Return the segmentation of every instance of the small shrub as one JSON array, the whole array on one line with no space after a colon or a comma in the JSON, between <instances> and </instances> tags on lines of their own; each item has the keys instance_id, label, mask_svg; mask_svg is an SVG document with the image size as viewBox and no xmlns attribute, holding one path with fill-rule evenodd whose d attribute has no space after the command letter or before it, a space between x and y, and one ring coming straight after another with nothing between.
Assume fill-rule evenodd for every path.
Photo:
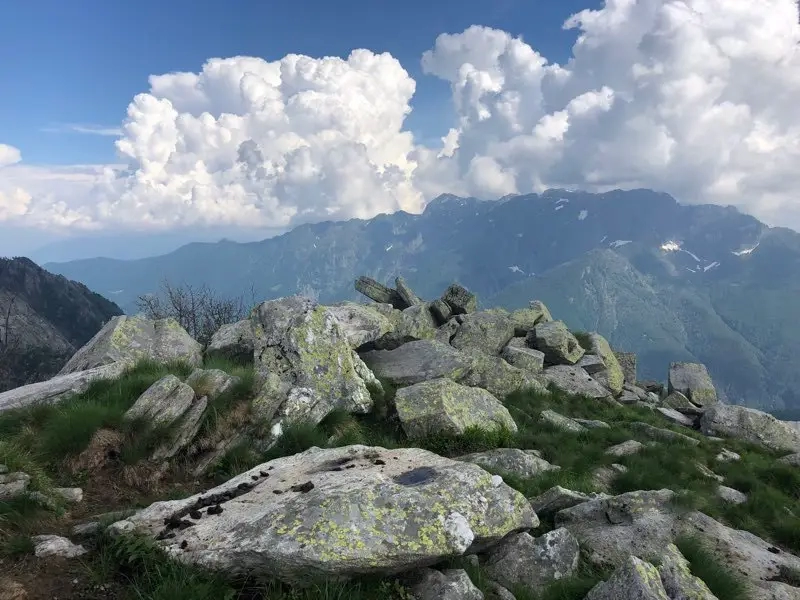
<instances>
[{"instance_id":1,"label":"small shrub","mask_svg":"<svg viewBox=\"0 0 800 600\"><path fill-rule=\"evenodd\" d=\"M12 559L27 555L32 555L34 552L34 544L30 536L15 534L4 539L0 536L0 556L8 557Z\"/></svg>"}]
</instances>

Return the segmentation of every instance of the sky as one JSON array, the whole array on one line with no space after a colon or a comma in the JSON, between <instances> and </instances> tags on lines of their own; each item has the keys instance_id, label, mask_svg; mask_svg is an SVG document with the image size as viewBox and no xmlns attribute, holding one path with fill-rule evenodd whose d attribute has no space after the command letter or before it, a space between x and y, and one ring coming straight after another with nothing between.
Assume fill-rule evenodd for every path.
<instances>
[{"instance_id":1,"label":"sky","mask_svg":"<svg viewBox=\"0 0 800 600\"><path fill-rule=\"evenodd\" d=\"M398 210L417 212L442 192L488 199L561 187L602 191L615 188L649 187L670 193L683 202L734 205L770 224L800 228L800 110L800 22L796 0L455 0L378 2L154 0L135 2L27 0L0 4L0 254L21 254L67 237L102 240L165 239L256 239L303 223L331 219L364 218Z\"/></svg>"}]
</instances>

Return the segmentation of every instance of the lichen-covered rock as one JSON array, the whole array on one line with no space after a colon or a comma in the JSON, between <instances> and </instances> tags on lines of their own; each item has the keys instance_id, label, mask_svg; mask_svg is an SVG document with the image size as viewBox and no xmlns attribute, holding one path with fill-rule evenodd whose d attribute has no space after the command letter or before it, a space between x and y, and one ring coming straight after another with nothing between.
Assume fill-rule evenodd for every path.
<instances>
[{"instance_id":1,"label":"lichen-covered rock","mask_svg":"<svg viewBox=\"0 0 800 600\"><path fill-rule=\"evenodd\" d=\"M664 589L658 570L652 564L634 556L628 556L624 563L616 570L608 581L601 582L591 589L584 600L671 600Z\"/></svg>"},{"instance_id":2,"label":"lichen-covered rock","mask_svg":"<svg viewBox=\"0 0 800 600\"><path fill-rule=\"evenodd\" d=\"M706 435L714 435L738 438L752 443L760 444L775 451L800 452L800 432L784 422L777 419L773 416L758 410L736 405L716 404L706 410L700 421L701 431Z\"/></svg>"},{"instance_id":3,"label":"lichen-covered rock","mask_svg":"<svg viewBox=\"0 0 800 600\"><path fill-rule=\"evenodd\" d=\"M658 441L679 441L694 446L698 446L701 440L667 429L659 428L643 422L633 422L628 425L636 431L645 436Z\"/></svg>"},{"instance_id":4,"label":"lichen-covered rock","mask_svg":"<svg viewBox=\"0 0 800 600\"><path fill-rule=\"evenodd\" d=\"M83 546L72 543L69 539L55 535L38 535L31 538L34 545L34 553L37 558L53 556L67 558L73 558L87 553L87 551Z\"/></svg>"},{"instance_id":5,"label":"lichen-covered rock","mask_svg":"<svg viewBox=\"0 0 800 600\"><path fill-rule=\"evenodd\" d=\"M499 398L504 398L510 394L522 390L530 390L542 394L548 394L547 388L537 378L536 374L510 365L502 358L498 356L491 356L479 351L465 352L470 360L470 366L466 373L459 378L459 382L470 386L483 388Z\"/></svg>"},{"instance_id":6,"label":"lichen-covered rock","mask_svg":"<svg viewBox=\"0 0 800 600\"><path fill-rule=\"evenodd\" d=\"M704 407L717 403L718 399L712 380L705 366L699 363L676 362L670 364L668 384L668 392L679 391L696 405Z\"/></svg>"},{"instance_id":7,"label":"lichen-covered rock","mask_svg":"<svg viewBox=\"0 0 800 600\"><path fill-rule=\"evenodd\" d=\"M542 302L538 300L534 300L529 302L529 308L535 312L542 314L537 320L536 324L540 323L549 322L553 320L551 314L546 305Z\"/></svg>"},{"instance_id":8,"label":"lichen-covered rock","mask_svg":"<svg viewBox=\"0 0 800 600\"><path fill-rule=\"evenodd\" d=\"M534 451L511 448L499 448L491 450L462 456L455 459L476 464L492 472L498 471L515 475L522 478L531 478L548 471L559 470L560 466L554 465L538 456Z\"/></svg>"},{"instance_id":9,"label":"lichen-covered rock","mask_svg":"<svg viewBox=\"0 0 800 600\"><path fill-rule=\"evenodd\" d=\"M431 311L428 302L412 306L402 311L398 311L394 317L394 330L380 337L374 344L375 349L394 349L409 341L429 339L436 339L438 331L437 323Z\"/></svg>"},{"instance_id":10,"label":"lichen-covered rock","mask_svg":"<svg viewBox=\"0 0 800 600\"><path fill-rule=\"evenodd\" d=\"M458 349L472 349L495 355L500 352L514 335L514 325L508 317L483 311L465 315L457 331L450 341L451 345Z\"/></svg>"},{"instance_id":11,"label":"lichen-covered rock","mask_svg":"<svg viewBox=\"0 0 800 600\"><path fill-rule=\"evenodd\" d=\"M336 318L328 309L307 298L295 296L265 302L254 309L252 313L256 343L255 349L256 387L262 389L255 401L261 418L273 422L273 431L280 431L283 423L304 422L317 423L336 408L355 413L365 413L371 410L373 402L365 383L356 372L352 350Z\"/></svg>"},{"instance_id":12,"label":"lichen-covered rock","mask_svg":"<svg viewBox=\"0 0 800 600\"><path fill-rule=\"evenodd\" d=\"M656 407L657 411L662 414L665 418L673 423L690 428L694 428L695 420L674 409L665 407Z\"/></svg>"},{"instance_id":13,"label":"lichen-covered rock","mask_svg":"<svg viewBox=\"0 0 800 600\"><path fill-rule=\"evenodd\" d=\"M219 358L247 364L252 363L255 341L251 319L246 319L232 323L222 325L218 331L211 338L205 352L209 358Z\"/></svg>"},{"instance_id":14,"label":"lichen-covered rock","mask_svg":"<svg viewBox=\"0 0 800 600\"><path fill-rule=\"evenodd\" d=\"M544 352L546 361L551 364L564 364L573 365L578 362L585 352L575 337L562 321L551 321L537 324L529 333L527 338L529 346Z\"/></svg>"},{"instance_id":15,"label":"lichen-covered rock","mask_svg":"<svg viewBox=\"0 0 800 600\"><path fill-rule=\"evenodd\" d=\"M528 308L516 310L510 314L510 318L515 328L515 336L525 337L538 323L551 322L552 318L546 306L542 302L532 302Z\"/></svg>"},{"instance_id":16,"label":"lichen-covered rock","mask_svg":"<svg viewBox=\"0 0 800 600\"><path fill-rule=\"evenodd\" d=\"M674 544L669 544L661 558L661 562L658 568L659 576L665 591L670 600L720 600L713 594L702 580L692 574L689 563Z\"/></svg>"},{"instance_id":17,"label":"lichen-covered rock","mask_svg":"<svg viewBox=\"0 0 800 600\"><path fill-rule=\"evenodd\" d=\"M415 580L410 589L416 600L484 600L484 595L472 582L464 569L449 569L442 571L426 568L414 573Z\"/></svg>"},{"instance_id":18,"label":"lichen-covered rock","mask_svg":"<svg viewBox=\"0 0 800 600\"><path fill-rule=\"evenodd\" d=\"M422 304L423 300L418 297L410 287L402 276L398 276L395 280L395 288L397 293L406 305L410 307L411 306Z\"/></svg>"},{"instance_id":19,"label":"lichen-covered rock","mask_svg":"<svg viewBox=\"0 0 800 600\"><path fill-rule=\"evenodd\" d=\"M389 304L396 308L401 310L408 307L396 290L389 288L369 277L361 276L355 282L355 289L359 292L377 303Z\"/></svg>"},{"instance_id":20,"label":"lichen-covered rock","mask_svg":"<svg viewBox=\"0 0 800 600\"><path fill-rule=\"evenodd\" d=\"M637 354L630 352L614 351L615 355L624 375L624 382L631 385L635 385L637 381Z\"/></svg>"},{"instance_id":21,"label":"lichen-covered rock","mask_svg":"<svg viewBox=\"0 0 800 600\"><path fill-rule=\"evenodd\" d=\"M202 346L196 341L173 319L152 320L137 316L123 316L113 317L95 336L72 357L60 371L59 375L78 372L118 362L131 365L142 359L148 359L161 363L176 361L184 362L191 366L200 366L202 362Z\"/></svg>"},{"instance_id":22,"label":"lichen-covered rock","mask_svg":"<svg viewBox=\"0 0 800 600\"><path fill-rule=\"evenodd\" d=\"M437 322L440 326L448 322L453 315L452 309L445 301L440 298L430 303L430 310Z\"/></svg>"},{"instance_id":23,"label":"lichen-covered rock","mask_svg":"<svg viewBox=\"0 0 800 600\"><path fill-rule=\"evenodd\" d=\"M491 578L507 588L524 587L534 591L539 591L554 581L568 577L574 573L578 564L580 551L578 542L567 529L559 528L536 538L525 532L510 536L489 551L484 567L486 574Z\"/></svg>"},{"instance_id":24,"label":"lichen-covered rock","mask_svg":"<svg viewBox=\"0 0 800 600\"><path fill-rule=\"evenodd\" d=\"M548 423L553 426L564 431L575 433L582 433L588 430L585 427L572 419L549 409L540 412L541 420Z\"/></svg>"},{"instance_id":25,"label":"lichen-covered rock","mask_svg":"<svg viewBox=\"0 0 800 600\"><path fill-rule=\"evenodd\" d=\"M578 395L596 399L603 398L610 398L612 394L609 390L594 379L583 369L577 366L561 365L549 367L544 369L543 376L548 383L553 385L557 388L570 394Z\"/></svg>"},{"instance_id":26,"label":"lichen-covered rock","mask_svg":"<svg viewBox=\"0 0 800 600\"><path fill-rule=\"evenodd\" d=\"M513 532L538 526L538 519L523 496L475 465L450 460L420 449L388 449L360 446L327 449L312 448L295 456L280 458L258 466L209 491L182 500L159 502L111 526L111 533L136 532L154 537L167 553L178 560L235 576L276 577L290 584L305 585L322 577L344 578L361 574L395 574L435 564L441 560L482 550ZM200 511L200 519L191 519L193 510ZM192 527L180 526L181 521L192 522Z\"/></svg>"},{"instance_id":27,"label":"lichen-covered rock","mask_svg":"<svg viewBox=\"0 0 800 600\"><path fill-rule=\"evenodd\" d=\"M375 350L360 354L361 358L377 377L394 385L403 386L444 377L456 380L464 376L468 371L472 362L469 357L448 345L434 340L411 341L393 350Z\"/></svg>"},{"instance_id":28,"label":"lichen-covered rock","mask_svg":"<svg viewBox=\"0 0 800 600\"><path fill-rule=\"evenodd\" d=\"M584 354L584 356L577 362L575 366L582 368L590 375L594 375L605 371L605 365L601 357L595 354Z\"/></svg>"},{"instance_id":29,"label":"lichen-covered rock","mask_svg":"<svg viewBox=\"0 0 800 600\"><path fill-rule=\"evenodd\" d=\"M549 517L564 509L568 508L599 497L597 494L587 494L567 489L560 486L554 486L543 493L531 499L530 502L532 507L539 517ZM608 497L603 494L602 497Z\"/></svg>"},{"instance_id":30,"label":"lichen-covered rock","mask_svg":"<svg viewBox=\"0 0 800 600\"><path fill-rule=\"evenodd\" d=\"M203 396L194 400L189 408L185 412L176 426L172 428L168 437L153 453L152 459L157 461L173 457L180 451L192 442L200 429L202 422L208 403L208 397Z\"/></svg>"},{"instance_id":31,"label":"lichen-covered rock","mask_svg":"<svg viewBox=\"0 0 800 600\"><path fill-rule=\"evenodd\" d=\"M646 447L641 443L635 440L629 440L610 447L604 453L616 457L630 456L639 452Z\"/></svg>"},{"instance_id":32,"label":"lichen-covered rock","mask_svg":"<svg viewBox=\"0 0 800 600\"><path fill-rule=\"evenodd\" d=\"M588 429L610 429L610 425L603 421L598 420L577 418L573 418L574 421L582 425Z\"/></svg>"},{"instance_id":33,"label":"lichen-covered rock","mask_svg":"<svg viewBox=\"0 0 800 600\"><path fill-rule=\"evenodd\" d=\"M678 391L672 391L662 402L663 406L667 408L673 409L684 414L699 415L703 413L704 409L691 402L685 395Z\"/></svg>"},{"instance_id":34,"label":"lichen-covered rock","mask_svg":"<svg viewBox=\"0 0 800 600\"><path fill-rule=\"evenodd\" d=\"M351 347L355 349L367 343L374 342L383 336L394 331L395 327L395 320L387 315L394 315L393 308L387 304L380 306L345 302L326 307L326 310L336 318L343 333Z\"/></svg>"},{"instance_id":35,"label":"lichen-covered rock","mask_svg":"<svg viewBox=\"0 0 800 600\"><path fill-rule=\"evenodd\" d=\"M544 353L540 351L526 347L523 338L513 338L503 349L501 353L502 358L511 365L532 373L542 373L544 362ZM514 342L521 339L522 343Z\"/></svg>"},{"instance_id":36,"label":"lichen-covered rock","mask_svg":"<svg viewBox=\"0 0 800 600\"><path fill-rule=\"evenodd\" d=\"M489 430L504 428L516 433L517 427L507 409L493 396L486 390L464 386L445 378L415 384L398 390L395 397L395 405L399 419L407 436L412 439L418 439L437 434L460 434L471 427Z\"/></svg>"},{"instance_id":37,"label":"lichen-covered rock","mask_svg":"<svg viewBox=\"0 0 800 600\"><path fill-rule=\"evenodd\" d=\"M206 396L208 399L213 400L227 392L241 381L240 378L229 374L221 369L195 369L184 382L193 389L197 397Z\"/></svg>"},{"instance_id":38,"label":"lichen-covered rock","mask_svg":"<svg viewBox=\"0 0 800 600\"><path fill-rule=\"evenodd\" d=\"M625 378L624 373L610 345L606 339L598 333L589 333L590 347L589 351L602 359L605 369L603 372L602 382L615 396L622 392Z\"/></svg>"},{"instance_id":39,"label":"lichen-covered rock","mask_svg":"<svg viewBox=\"0 0 800 600\"><path fill-rule=\"evenodd\" d=\"M167 375L150 386L136 401L124 415L125 419L130 420L142 419L154 425L169 426L184 414L192 404L195 398L194 390L174 375Z\"/></svg>"},{"instance_id":40,"label":"lichen-covered rock","mask_svg":"<svg viewBox=\"0 0 800 600\"><path fill-rule=\"evenodd\" d=\"M477 296L458 283L454 283L448 287L442 296L441 299L449 305L454 315L467 314L473 312L477 309Z\"/></svg>"},{"instance_id":41,"label":"lichen-covered rock","mask_svg":"<svg viewBox=\"0 0 800 600\"><path fill-rule=\"evenodd\" d=\"M592 481L594 489L598 490L603 495L609 491L617 478L629 470L625 465L614 463L613 464L596 468L592 473Z\"/></svg>"}]
</instances>

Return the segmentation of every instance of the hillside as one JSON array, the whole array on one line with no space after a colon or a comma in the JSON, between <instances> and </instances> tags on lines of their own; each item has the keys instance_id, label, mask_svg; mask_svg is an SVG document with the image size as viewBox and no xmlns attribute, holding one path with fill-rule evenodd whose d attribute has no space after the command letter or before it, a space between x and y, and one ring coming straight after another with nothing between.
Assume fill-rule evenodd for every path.
<instances>
[{"instance_id":1,"label":"hillside","mask_svg":"<svg viewBox=\"0 0 800 600\"><path fill-rule=\"evenodd\" d=\"M515 309L540 296L575 329L594 327L613 342L641 354L643 377L663 379L659 365L671 360L696 360L708 364L725 397L732 402L773 409L800 408L800 377L791 366L791 358L800 353L800 324L795 306L800 284L800 233L768 226L729 207L681 205L670 196L648 190L614 191L603 194L550 190L540 195L515 196L492 202L444 196L432 201L421 216L401 212L365 220L305 225L279 237L253 243L190 244L164 256L134 261L96 259L45 265L49 269L86 284L117 301L127 311L133 311L138 295L157 291L161 278L198 285L206 283L219 292L233 295L248 294L252 285L258 298L274 298L299 292L315 296L325 303L355 298L351 283L360 273L388 283L401 272L422 297L432 297L452 279L462 282L492 304ZM627 317L625 330L618 325Z\"/></svg>"},{"instance_id":2,"label":"hillside","mask_svg":"<svg viewBox=\"0 0 800 600\"><path fill-rule=\"evenodd\" d=\"M48 378L57 372L75 351L87 342L111 317L122 314L122 310L115 304L92 292L84 285L46 271L26 258L0 258L0 366L0 391Z\"/></svg>"}]
</instances>

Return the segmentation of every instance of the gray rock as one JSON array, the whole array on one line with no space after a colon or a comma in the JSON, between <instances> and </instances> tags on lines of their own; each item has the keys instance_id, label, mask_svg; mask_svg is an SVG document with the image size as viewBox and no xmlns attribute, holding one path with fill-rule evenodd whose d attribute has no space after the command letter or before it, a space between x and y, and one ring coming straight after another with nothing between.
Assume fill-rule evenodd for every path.
<instances>
[{"instance_id":1,"label":"gray rock","mask_svg":"<svg viewBox=\"0 0 800 600\"><path fill-rule=\"evenodd\" d=\"M422 304L423 300L418 297L408 285L402 275L395 278L395 288L397 293L406 305L410 307L415 305Z\"/></svg>"},{"instance_id":2,"label":"gray rock","mask_svg":"<svg viewBox=\"0 0 800 600\"><path fill-rule=\"evenodd\" d=\"M700 424L701 431L707 435L719 435L741 439L752 443L759 444L776 451L800 452L800 432L787 423L759 410L733 405L720 404L712 405L701 417Z\"/></svg>"},{"instance_id":3,"label":"gray rock","mask_svg":"<svg viewBox=\"0 0 800 600\"><path fill-rule=\"evenodd\" d=\"M222 325L218 331L211 338L205 352L209 358L218 358L246 364L252 363L255 340L251 321L246 319L236 322Z\"/></svg>"},{"instance_id":4,"label":"gray rock","mask_svg":"<svg viewBox=\"0 0 800 600\"><path fill-rule=\"evenodd\" d=\"M691 402L685 395L678 391L673 391L661 402L665 407L673 409L686 414L699 415L703 413L704 409Z\"/></svg>"},{"instance_id":5,"label":"gray rock","mask_svg":"<svg viewBox=\"0 0 800 600\"><path fill-rule=\"evenodd\" d=\"M137 316L123 316L114 317L84 346L72 357L60 371L59 375L79 372L114 363L124 363L129 366L143 359L147 359L162 363L179 361L195 367L202 365L202 346L196 341L173 319L152 320Z\"/></svg>"},{"instance_id":6,"label":"gray rock","mask_svg":"<svg viewBox=\"0 0 800 600\"><path fill-rule=\"evenodd\" d=\"M728 462L741 460L741 456L737 453L724 448L716 455L716 460L723 462Z\"/></svg>"},{"instance_id":7,"label":"gray rock","mask_svg":"<svg viewBox=\"0 0 800 600\"><path fill-rule=\"evenodd\" d=\"M30 483L30 475L20 472L12 472L14 473L0 474L0 500L6 500L22 494L26 491Z\"/></svg>"},{"instance_id":8,"label":"gray rock","mask_svg":"<svg viewBox=\"0 0 800 600\"><path fill-rule=\"evenodd\" d=\"M445 301L440 298L433 301L430 305L430 310L439 325L441 325L448 322L453 315L452 308Z\"/></svg>"},{"instance_id":9,"label":"gray rock","mask_svg":"<svg viewBox=\"0 0 800 600\"><path fill-rule=\"evenodd\" d=\"M478 465L492 472L500 471L513 474L522 478L531 478L548 471L559 470L559 466L550 463L531 451L512 448L498 448L491 450L467 455L459 457L455 460L470 462Z\"/></svg>"},{"instance_id":10,"label":"gray rock","mask_svg":"<svg viewBox=\"0 0 800 600\"><path fill-rule=\"evenodd\" d=\"M650 400L649 392L643 388L638 386L631 383L625 383L622 389L631 393L636 396L639 400L646 401Z\"/></svg>"},{"instance_id":11,"label":"gray rock","mask_svg":"<svg viewBox=\"0 0 800 600\"><path fill-rule=\"evenodd\" d=\"M671 600L664 589L658 570L651 564L634 556L629 556L613 574L608 581L599 583L590 590L585 600Z\"/></svg>"},{"instance_id":12,"label":"gray rock","mask_svg":"<svg viewBox=\"0 0 800 600\"><path fill-rule=\"evenodd\" d=\"M8 467L4 464L0 464L0 475L4 475L8 473L9 473L9 471Z\"/></svg>"},{"instance_id":13,"label":"gray rock","mask_svg":"<svg viewBox=\"0 0 800 600\"><path fill-rule=\"evenodd\" d=\"M486 390L464 386L444 378L419 383L398 390L395 396L395 405L399 419L407 436L413 440L439 434L461 434L470 427L476 427L487 430L495 430L505 428L513 432L517 432L517 427L507 409L493 396Z\"/></svg>"},{"instance_id":14,"label":"gray rock","mask_svg":"<svg viewBox=\"0 0 800 600\"><path fill-rule=\"evenodd\" d=\"M661 558L661 563L658 568L659 577L669 600L719 600L709 589L703 581L691 573L690 564L674 544L669 544Z\"/></svg>"},{"instance_id":15,"label":"gray rock","mask_svg":"<svg viewBox=\"0 0 800 600\"><path fill-rule=\"evenodd\" d=\"M168 426L175 422L190 408L195 398L195 391L174 375L167 375L150 386L136 401L124 415L125 420L135 420L142 419L152 424Z\"/></svg>"},{"instance_id":16,"label":"gray rock","mask_svg":"<svg viewBox=\"0 0 800 600\"><path fill-rule=\"evenodd\" d=\"M499 356L491 356L479 351L465 352L471 361L469 369L458 381L466 385L483 388L499 398L504 398L510 394L520 390L531 390L541 394L549 394L548 390L538 378L537 374L512 366Z\"/></svg>"},{"instance_id":17,"label":"gray rock","mask_svg":"<svg viewBox=\"0 0 800 600\"><path fill-rule=\"evenodd\" d=\"M800 452L782 456L778 461L785 464L792 466L800 467Z\"/></svg>"},{"instance_id":18,"label":"gray rock","mask_svg":"<svg viewBox=\"0 0 800 600\"><path fill-rule=\"evenodd\" d=\"M488 312L477 312L463 316L463 320L455 334L450 341L451 345L458 349L469 349L478 350L493 355L498 354L514 335L514 325L508 317Z\"/></svg>"},{"instance_id":19,"label":"gray rock","mask_svg":"<svg viewBox=\"0 0 800 600\"><path fill-rule=\"evenodd\" d=\"M361 358L377 377L394 385L404 386L444 377L456 380L467 374L472 362L469 357L448 345L432 340L420 340L407 343L393 350L376 350L361 354Z\"/></svg>"},{"instance_id":20,"label":"gray rock","mask_svg":"<svg viewBox=\"0 0 800 600\"><path fill-rule=\"evenodd\" d=\"M513 366L532 373L541 373L543 369L544 359L544 353L537 350L525 347L521 347L517 344L508 343L503 349L501 355L504 360ZM513 338L512 341L521 339L523 338Z\"/></svg>"},{"instance_id":21,"label":"gray rock","mask_svg":"<svg viewBox=\"0 0 800 600\"><path fill-rule=\"evenodd\" d=\"M676 424L690 428L694 428L695 420L674 409L663 407L656 407L656 410L664 416L668 420Z\"/></svg>"},{"instance_id":22,"label":"gray rock","mask_svg":"<svg viewBox=\"0 0 800 600\"><path fill-rule=\"evenodd\" d=\"M733 504L742 504L746 502L748 498L747 495L739 491L724 485L720 485L717 489L717 495L724 501Z\"/></svg>"},{"instance_id":23,"label":"gray rock","mask_svg":"<svg viewBox=\"0 0 800 600\"><path fill-rule=\"evenodd\" d=\"M573 418L574 421L582 425L588 429L610 429L610 425L604 421L588 419Z\"/></svg>"},{"instance_id":24,"label":"gray rock","mask_svg":"<svg viewBox=\"0 0 800 600\"><path fill-rule=\"evenodd\" d=\"M611 392L606 388L594 379L583 369L576 366L559 365L545 368L543 376L546 381L561 390L571 394L584 396L588 398L607 398L611 397Z\"/></svg>"},{"instance_id":25,"label":"gray rock","mask_svg":"<svg viewBox=\"0 0 800 600\"><path fill-rule=\"evenodd\" d=\"M535 324L553 321L551 314L546 305L542 302L538 300L534 300L529 302L529 308L542 316L538 317Z\"/></svg>"},{"instance_id":26,"label":"gray rock","mask_svg":"<svg viewBox=\"0 0 800 600\"><path fill-rule=\"evenodd\" d=\"M152 456L152 460L158 461L173 457L192 442L200 429L205 412L208 405L208 399L205 395L200 398L192 401L192 404L186 411L178 423L170 432L168 439L155 450Z\"/></svg>"},{"instance_id":27,"label":"gray rock","mask_svg":"<svg viewBox=\"0 0 800 600\"><path fill-rule=\"evenodd\" d=\"M724 477L715 473L705 465L699 461L695 461L695 465L698 470L704 476L710 479L716 480L720 483L724 481Z\"/></svg>"},{"instance_id":28,"label":"gray rock","mask_svg":"<svg viewBox=\"0 0 800 600\"><path fill-rule=\"evenodd\" d=\"M473 584L468 575L463 569L449 569L443 571L427 568L421 570L415 574L416 581L409 589L417 600L483 600L485 595Z\"/></svg>"},{"instance_id":29,"label":"gray rock","mask_svg":"<svg viewBox=\"0 0 800 600\"><path fill-rule=\"evenodd\" d=\"M608 341L598 333L594 332L589 334L590 347L589 351L594 354L600 357L604 365L604 369L602 372L602 377L595 377L600 381L615 395L619 395L623 389L624 381L624 373Z\"/></svg>"},{"instance_id":30,"label":"gray rock","mask_svg":"<svg viewBox=\"0 0 800 600\"><path fill-rule=\"evenodd\" d=\"M585 354L576 364L575 366L582 368L590 375L593 375L605 371L605 364L600 356L593 354Z\"/></svg>"},{"instance_id":31,"label":"gray rock","mask_svg":"<svg viewBox=\"0 0 800 600\"><path fill-rule=\"evenodd\" d=\"M531 506L539 517L549 517L557 513L561 510L574 506L598 497L596 494L587 494L567 489L560 486L554 486L538 496L530 500Z\"/></svg>"},{"instance_id":32,"label":"gray rock","mask_svg":"<svg viewBox=\"0 0 800 600\"><path fill-rule=\"evenodd\" d=\"M83 500L83 490L77 486L73 488L53 488L53 493L69 503L81 503Z\"/></svg>"},{"instance_id":33,"label":"gray rock","mask_svg":"<svg viewBox=\"0 0 800 600\"><path fill-rule=\"evenodd\" d=\"M197 397L205 396L212 401L222 394L227 392L235 385L240 382L240 378L229 374L221 369L195 369L184 382L193 389Z\"/></svg>"},{"instance_id":34,"label":"gray rock","mask_svg":"<svg viewBox=\"0 0 800 600\"><path fill-rule=\"evenodd\" d=\"M126 363L120 362L98 367L91 369L57 376L45 381L26 385L4 392L0 393L0 412L7 410L28 406L34 404L52 404L85 391L93 381L104 379L114 379L122 375L126 367Z\"/></svg>"},{"instance_id":35,"label":"gray rock","mask_svg":"<svg viewBox=\"0 0 800 600\"><path fill-rule=\"evenodd\" d=\"M619 475L626 473L628 469L623 465L617 463L607 466L599 467L592 472L592 479L595 489L601 490L603 492L610 490L614 482Z\"/></svg>"},{"instance_id":36,"label":"gray rock","mask_svg":"<svg viewBox=\"0 0 800 600\"><path fill-rule=\"evenodd\" d=\"M572 419L549 409L540 412L540 419L555 427L564 431L575 433L581 433L587 431L585 427Z\"/></svg>"},{"instance_id":37,"label":"gray rock","mask_svg":"<svg viewBox=\"0 0 800 600\"><path fill-rule=\"evenodd\" d=\"M717 394L710 376L705 366L699 363L674 362L670 364L668 386L668 392L679 391L696 405L704 407L717 403Z\"/></svg>"},{"instance_id":38,"label":"gray rock","mask_svg":"<svg viewBox=\"0 0 800 600\"><path fill-rule=\"evenodd\" d=\"M616 399L620 404L625 405L636 405L646 401L641 398L635 393L629 390L624 389L621 393Z\"/></svg>"},{"instance_id":39,"label":"gray rock","mask_svg":"<svg viewBox=\"0 0 800 600\"><path fill-rule=\"evenodd\" d=\"M516 310L511 313L510 317L515 327L515 336L525 337L538 323L553 321L548 308L542 303L537 301L531 303L529 308Z\"/></svg>"},{"instance_id":40,"label":"gray rock","mask_svg":"<svg viewBox=\"0 0 800 600\"><path fill-rule=\"evenodd\" d=\"M444 559L481 551L513 532L538 526L538 519L523 496L473 464L450 460L420 449L388 449L360 446L327 449L312 448L302 453L261 464L220 486L182 500L159 502L110 527L111 533L140 533L156 539L165 528L164 519L184 513L200 499L216 497L230 490L239 490L231 500L222 502L222 514L204 515L189 528L172 530L176 537L157 540L168 555L187 563L233 575L278 578L290 584L307 585L311 576L345 578L352 575L394 574L436 564ZM270 472L270 478L261 477L260 472ZM239 484L248 484L243 492Z\"/></svg>"},{"instance_id":41,"label":"gray rock","mask_svg":"<svg viewBox=\"0 0 800 600\"><path fill-rule=\"evenodd\" d=\"M366 413L372 409L373 402L365 383L357 374L353 352L336 318L324 307L307 298L295 296L266 302L253 309L252 317L256 339L255 356L256 388L261 390L253 402L254 408L266 422L270 422L277 436L284 423L309 422L315 424L337 408L353 413Z\"/></svg>"},{"instance_id":42,"label":"gray rock","mask_svg":"<svg viewBox=\"0 0 800 600\"><path fill-rule=\"evenodd\" d=\"M668 429L658 428L646 423L640 422L632 422L629 426L636 431L654 440L661 441L680 441L696 447L701 442L697 439Z\"/></svg>"},{"instance_id":43,"label":"gray rock","mask_svg":"<svg viewBox=\"0 0 800 600\"><path fill-rule=\"evenodd\" d=\"M631 385L635 385L637 381L637 355L632 352L627 352L615 351L615 355L624 375L624 382Z\"/></svg>"},{"instance_id":44,"label":"gray rock","mask_svg":"<svg viewBox=\"0 0 800 600\"><path fill-rule=\"evenodd\" d=\"M486 596L488 600L516 600L516 597L507 589L498 583L490 580L486 582L487 596Z\"/></svg>"},{"instance_id":45,"label":"gray rock","mask_svg":"<svg viewBox=\"0 0 800 600\"><path fill-rule=\"evenodd\" d=\"M396 290L387 287L373 279L365 276L361 276L355 282L355 290L378 303L390 304L396 308L401 310L408 307Z\"/></svg>"},{"instance_id":46,"label":"gray rock","mask_svg":"<svg viewBox=\"0 0 800 600\"><path fill-rule=\"evenodd\" d=\"M584 355L585 351L580 345L575 337L561 320L543 323L539 323L528 335L528 345L545 353L546 362L553 364L565 364L574 365Z\"/></svg>"},{"instance_id":47,"label":"gray rock","mask_svg":"<svg viewBox=\"0 0 800 600\"><path fill-rule=\"evenodd\" d=\"M535 591L539 591L554 581L568 577L574 573L578 565L580 550L578 542L566 528L559 528L536 538L525 532L510 536L489 551L484 566L485 571L489 578L508 588L524 587Z\"/></svg>"},{"instance_id":48,"label":"gray rock","mask_svg":"<svg viewBox=\"0 0 800 600\"><path fill-rule=\"evenodd\" d=\"M477 297L463 286L459 284L455 283L447 288L441 299L449 305L452 310L452 314L456 315L472 313L477 309Z\"/></svg>"},{"instance_id":49,"label":"gray rock","mask_svg":"<svg viewBox=\"0 0 800 600\"><path fill-rule=\"evenodd\" d=\"M327 311L335 317L343 334L351 347L355 349L367 343L374 342L395 330L395 322L396 318L394 310L390 304L378 305L371 305L346 302L326 307Z\"/></svg>"},{"instance_id":50,"label":"gray rock","mask_svg":"<svg viewBox=\"0 0 800 600\"><path fill-rule=\"evenodd\" d=\"M65 558L72 558L86 554L87 550L83 546L72 543L69 539L55 535L38 535L31 538L34 544L34 552L35 556L40 558L53 556Z\"/></svg>"},{"instance_id":51,"label":"gray rock","mask_svg":"<svg viewBox=\"0 0 800 600\"><path fill-rule=\"evenodd\" d=\"M604 452L606 454L617 457L629 456L637 453L642 450L645 446L641 443L635 440L629 440L610 447Z\"/></svg>"}]
</instances>

